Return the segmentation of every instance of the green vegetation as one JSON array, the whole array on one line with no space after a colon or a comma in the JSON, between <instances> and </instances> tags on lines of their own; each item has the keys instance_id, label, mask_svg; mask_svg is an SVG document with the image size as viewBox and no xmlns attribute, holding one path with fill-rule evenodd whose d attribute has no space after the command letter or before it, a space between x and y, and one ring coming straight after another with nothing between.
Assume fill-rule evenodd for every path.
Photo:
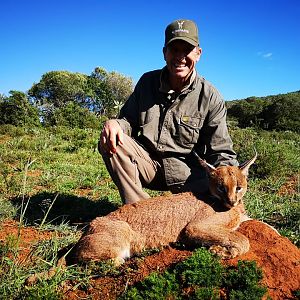
<instances>
[{"instance_id":1,"label":"green vegetation","mask_svg":"<svg viewBox=\"0 0 300 300\"><path fill-rule=\"evenodd\" d=\"M203 299L220 299L220 291L224 292L230 299L247 300L245 299L257 300L261 299L266 292L266 288L259 283L262 278L262 272L256 266L255 262L239 261L237 268L225 267L221 265L218 258L215 257L205 249L199 248L190 258L178 264L172 269L168 270L161 274L153 273L144 280L128 290L122 298L127 299L141 300L146 299Z\"/></svg>"},{"instance_id":2,"label":"green vegetation","mask_svg":"<svg viewBox=\"0 0 300 300\"><path fill-rule=\"evenodd\" d=\"M18 237L10 236L0 246L1 257L0 268L1 283L0 288L1 294L10 299L24 298L29 299L38 299L45 295L49 298L59 299L64 281L76 279L81 288L88 287L89 278L113 271L108 265L86 267L74 266L60 269L50 281L42 280L24 290L24 282L30 274L45 271L57 263L58 250L71 245L79 238L80 230L76 226L84 224L97 216L105 215L118 207L121 203L117 190L112 182L97 150L98 130L61 127L17 127L10 125L1 125L0 130L0 220L11 218L21 221L21 226L33 227L39 230L50 230L55 233L53 238L35 246L32 255L40 258L26 265L16 264L15 259L21 250L18 244ZM250 171L249 189L245 200L248 211L252 217L268 222L299 246L300 209L299 202L299 152L300 137L298 133L256 130L251 128L239 129L231 123L230 130L241 162L252 156L255 148L258 153L258 159ZM183 286L197 285L193 293L193 299L218 299L218 292L226 280L245 280L257 271L245 264L242 270L233 270L221 271L213 258L201 251L168 273L151 275L149 279L133 288L127 296L142 293L144 285L149 292L164 295L180 295ZM230 291L230 299L253 299L263 291L256 283L245 288L250 298L244 298L234 282ZM206 286L202 285L204 275ZM240 278L241 273L247 277ZM151 192L153 196L159 192ZM204 272L197 273L196 269ZM149 289L151 281L153 286Z\"/></svg>"},{"instance_id":3,"label":"green vegetation","mask_svg":"<svg viewBox=\"0 0 300 300\"><path fill-rule=\"evenodd\" d=\"M9 124L19 126L65 126L73 128L99 128L102 119L114 117L119 113L120 109L133 90L133 80L130 78L117 72L107 72L104 68L96 67L90 75L65 71L53 71L45 73L38 83L34 83L27 93L16 91L10 91L10 96L0 95L0 105L1 117L0 124Z\"/></svg>"},{"instance_id":4,"label":"green vegetation","mask_svg":"<svg viewBox=\"0 0 300 300\"><path fill-rule=\"evenodd\" d=\"M286 130L300 133L300 121L299 117L300 113L300 91L295 92L265 97L250 97L245 99L227 102L228 116L237 120L239 127L245 128L248 127L255 127L270 130Z\"/></svg>"},{"instance_id":5,"label":"green vegetation","mask_svg":"<svg viewBox=\"0 0 300 300\"><path fill-rule=\"evenodd\" d=\"M245 196L245 204L248 212L251 217L264 221L273 226L282 234L288 237L298 246L300 246L300 172L300 156L299 152L300 142L300 135L293 132L281 132L257 130L251 128L241 129L234 127L230 129L237 153L239 153L239 161L243 162L253 155L255 148L258 153L258 157L254 165L250 169L249 184L249 188Z\"/></svg>"},{"instance_id":6,"label":"green vegetation","mask_svg":"<svg viewBox=\"0 0 300 300\"><path fill-rule=\"evenodd\" d=\"M29 125L34 126L38 126L40 123L39 118L38 109L31 104L28 99L26 94L22 92L14 91L10 91L10 97L0 97L0 107L1 115L0 124L11 124L17 126Z\"/></svg>"}]
</instances>

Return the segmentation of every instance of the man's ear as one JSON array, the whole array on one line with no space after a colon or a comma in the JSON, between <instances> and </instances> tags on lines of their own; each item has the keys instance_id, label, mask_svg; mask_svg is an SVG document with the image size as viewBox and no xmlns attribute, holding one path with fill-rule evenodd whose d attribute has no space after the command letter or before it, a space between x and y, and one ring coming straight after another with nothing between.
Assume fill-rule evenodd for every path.
<instances>
[{"instance_id":1,"label":"man's ear","mask_svg":"<svg viewBox=\"0 0 300 300\"><path fill-rule=\"evenodd\" d=\"M166 47L163 47L163 52L164 60L166 60L166 49L167 51Z\"/></svg>"},{"instance_id":2,"label":"man's ear","mask_svg":"<svg viewBox=\"0 0 300 300\"><path fill-rule=\"evenodd\" d=\"M198 47L197 48L197 63L199 61L202 53L202 48Z\"/></svg>"}]
</instances>

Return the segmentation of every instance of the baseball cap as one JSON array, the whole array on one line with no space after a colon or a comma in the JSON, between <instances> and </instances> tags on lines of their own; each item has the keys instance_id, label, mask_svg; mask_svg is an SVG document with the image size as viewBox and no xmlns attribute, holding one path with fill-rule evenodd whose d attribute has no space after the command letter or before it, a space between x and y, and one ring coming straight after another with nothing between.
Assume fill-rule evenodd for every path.
<instances>
[{"instance_id":1,"label":"baseball cap","mask_svg":"<svg viewBox=\"0 0 300 300\"><path fill-rule=\"evenodd\" d=\"M189 20L179 19L181 20L176 20L174 21L166 27L165 34L165 46L166 46L170 43L175 40L183 40L194 46L199 46L198 30L197 26L193 21Z\"/></svg>"}]
</instances>

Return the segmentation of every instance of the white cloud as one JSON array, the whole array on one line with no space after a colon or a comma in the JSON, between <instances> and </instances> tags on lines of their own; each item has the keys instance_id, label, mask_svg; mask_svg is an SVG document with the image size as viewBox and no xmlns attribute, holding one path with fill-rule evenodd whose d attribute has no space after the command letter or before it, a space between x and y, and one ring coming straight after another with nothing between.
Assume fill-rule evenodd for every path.
<instances>
[{"instance_id":1,"label":"white cloud","mask_svg":"<svg viewBox=\"0 0 300 300\"><path fill-rule=\"evenodd\" d=\"M256 53L258 54L257 55L260 57L262 57L262 58L271 60L273 55L273 53L271 52L264 52L260 51Z\"/></svg>"},{"instance_id":2,"label":"white cloud","mask_svg":"<svg viewBox=\"0 0 300 300\"><path fill-rule=\"evenodd\" d=\"M272 57L272 53L270 52L262 55L264 56L262 57L267 58L271 58Z\"/></svg>"}]
</instances>

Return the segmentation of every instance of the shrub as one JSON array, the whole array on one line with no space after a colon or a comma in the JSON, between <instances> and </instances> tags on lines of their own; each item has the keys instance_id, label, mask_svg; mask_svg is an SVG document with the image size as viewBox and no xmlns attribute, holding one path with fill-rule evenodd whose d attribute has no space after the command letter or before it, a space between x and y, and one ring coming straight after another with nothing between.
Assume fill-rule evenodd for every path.
<instances>
[{"instance_id":1,"label":"shrub","mask_svg":"<svg viewBox=\"0 0 300 300\"><path fill-rule=\"evenodd\" d=\"M155 272L148 276L145 280L139 283L134 287L129 290L123 299L133 299L137 300L152 299L156 300L157 299L176 299L176 296L179 292L179 285L176 281L175 274L170 273L166 272L162 275Z\"/></svg>"},{"instance_id":2,"label":"shrub","mask_svg":"<svg viewBox=\"0 0 300 300\"><path fill-rule=\"evenodd\" d=\"M223 268L218 259L207 251L203 249L198 249L191 257L179 264L175 268L175 272L182 283L186 286L190 286L197 285L206 287L210 287L219 286L221 282L222 276Z\"/></svg>"},{"instance_id":3,"label":"shrub","mask_svg":"<svg viewBox=\"0 0 300 300\"><path fill-rule=\"evenodd\" d=\"M249 300L262 299L267 289L257 284L263 277L261 269L258 269L255 262L251 261L239 261L237 267L238 268L229 268L223 279L223 283L229 291L229 298L233 300Z\"/></svg>"},{"instance_id":4,"label":"shrub","mask_svg":"<svg viewBox=\"0 0 300 300\"><path fill-rule=\"evenodd\" d=\"M27 97L23 92L15 91L10 91L10 96L7 98L0 98L0 109L1 113L0 124L9 124L17 126L39 126L40 124L38 109L32 105L30 103Z\"/></svg>"},{"instance_id":5,"label":"shrub","mask_svg":"<svg viewBox=\"0 0 300 300\"><path fill-rule=\"evenodd\" d=\"M166 271L162 274L154 273L128 290L126 294L121 298L126 299L185 299L220 299L220 290L227 294L228 299L251 300L257 300L262 298L266 291L265 287L261 286L259 282L262 278L262 272L257 267L255 262L239 262L237 267L223 267L218 259L205 249L200 248L188 259L178 264L172 269Z\"/></svg>"},{"instance_id":6,"label":"shrub","mask_svg":"<svg viewBox=\"0 0 300 300\"><path fill-rule=\"evenodd\" d=\"M100 127L100 121L95 114L91 112L86 108L81 107L77 104L73 102L68 102L65 106L60 108L56 108L53 112L48 114L44 116L44 124L47 126L54 126L52 125L60 126L64 126L72 128L92 128L96 129Z\"/></svg>"}]
</instances>

